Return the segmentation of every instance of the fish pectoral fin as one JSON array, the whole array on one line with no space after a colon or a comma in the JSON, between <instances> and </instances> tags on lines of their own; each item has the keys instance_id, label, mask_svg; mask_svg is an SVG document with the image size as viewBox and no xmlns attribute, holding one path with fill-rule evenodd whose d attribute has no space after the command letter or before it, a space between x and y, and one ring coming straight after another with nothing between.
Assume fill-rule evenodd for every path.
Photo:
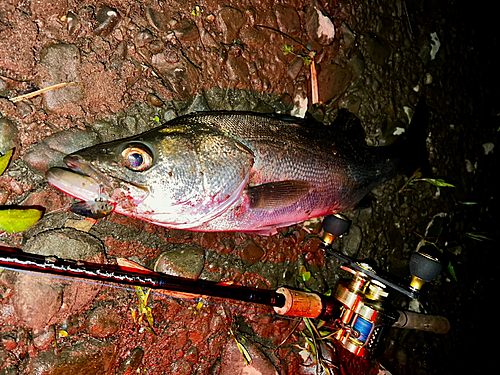
<instances>
[{"instance_id":1,"label":"fish pectoral fin","mask_svg":"<svg viewBox=\"0 0 500 375\"><path fill-rule=\"evenodd\" d=\"M265 210L275 209L285 207L295 202L305 196L309 192L311 187L310 183L304 181L288 180L281 181L266 183L250 187L245 190L246 194L250 200L250 208L254 209Z\"/></svg>"}]
</instances>

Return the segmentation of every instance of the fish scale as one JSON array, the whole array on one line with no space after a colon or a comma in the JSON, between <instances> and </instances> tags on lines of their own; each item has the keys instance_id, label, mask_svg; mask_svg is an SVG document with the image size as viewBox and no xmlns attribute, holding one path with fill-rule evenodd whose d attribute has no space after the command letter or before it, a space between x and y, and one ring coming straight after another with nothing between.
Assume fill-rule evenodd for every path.
<instances>
[{"instance_id":1,"label":"fish scale","mask_svg":"<svg viewBox=\"0 0 500 375\"><path fill-rule=\"evenodd\" d=\"M136 136L83 149L66 157L68 166L82 170L98 170L97 177L105 176L115 190L107 197L116 212L168 227L198 231L237 231L273 234L278 228L301 222L311 218L352 209L371 189L396 175L400 159L398 152L408 147L407 141L401 141L398 147L368 147L359 139L359 121L353 115L343 112L332 126L319 125L302 119L244 112L202 112L179 117L159 127ZM52 168L47 174L48 181L57 188L82 200L93 200L92 192L84 193L82 187L74 188L75 181L81 184L82 175L66 169ZM151 156L152 163L142 171L131 170L122 159L123 151L140 149ZM354 128L345 130L345 123Z\"/></svg>"}]
</instances>

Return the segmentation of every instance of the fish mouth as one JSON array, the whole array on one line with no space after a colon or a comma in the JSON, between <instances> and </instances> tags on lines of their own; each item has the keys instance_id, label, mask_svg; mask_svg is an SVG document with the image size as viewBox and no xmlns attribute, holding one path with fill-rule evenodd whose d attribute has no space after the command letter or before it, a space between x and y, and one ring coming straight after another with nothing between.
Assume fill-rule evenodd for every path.
<instances>
[{"instance_id":1,"label":"fish mouth","mask_svg":"<svg viewBox=\"0 0 500 375\"><path fill-rule=\"evenodd\" d=\"M109 177L97 168L87 162L78 155L72 154L64 157L63 161L69 168L54 167L49 169L45 175L50 185L63 192L75 198L85 201L92 201L97 200L113 202L118 200L117 193L125 189L129 198L134 200L135 204L142 202L149 194L148 188L124 181L114 177Z\"/></svg>"}]
</instances>

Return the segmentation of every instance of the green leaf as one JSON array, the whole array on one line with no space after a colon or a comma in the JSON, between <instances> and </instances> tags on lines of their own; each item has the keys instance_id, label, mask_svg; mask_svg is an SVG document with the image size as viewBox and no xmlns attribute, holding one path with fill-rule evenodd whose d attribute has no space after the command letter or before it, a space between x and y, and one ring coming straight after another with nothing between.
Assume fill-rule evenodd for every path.
<instances>
[{"instance_id":1,"label":"green leaf","mask_svg":"<svg viewBox=\"0 0 500 375\"><path fill-rule=\"evenodd\" d=\"M284 44L282 47L283 49L284 54L286 55L291 52L293 52L294 47L293 46Z\"/></svg>"},{"instance_id":2,"label":"green leaf","mask_svg":"<svg viewBox=\"0 0 500 375\"><path fill-rule=\"evenodd\" d=\"M451 262L449 262L447 266L447 268L451 275L455 281L458 281L456 275L454 268Z\"/></svg>"},{"instance_id":3,"label":"green leaf","mask_svg":"<svg viewBox=\"0 0 500 375\"><path fill-rule=\"evenodd\" d=\"M6 155L0 156L0 175L2 175L6 169L12 157L13 153L14 150L12 149L5 154Z\"/></svg>"},{"instance_id":4,"label":"green leaf","mask_svg":"<svg viewBox=\"0 0 500 375\"><path fill-rule=\"evenodd\" d=\"M454 185L447 183L444 180L440 179L422 178L418 180L421 181L425 181L430 183L435 186L440 187L455 187Z\"/></svg>"},{"instance_id":5,"label":"green leaf","mask_svg":"<svg viewBox=\"0 0 500 375\"><path fill-rule=\"evenodd\" d=\"M40 219L42 215L42 211L37 209L4 209L0 211L0 231L4 231L10 233L21 232L27 229L36 223Z\"/></svg>"}]
</instances>

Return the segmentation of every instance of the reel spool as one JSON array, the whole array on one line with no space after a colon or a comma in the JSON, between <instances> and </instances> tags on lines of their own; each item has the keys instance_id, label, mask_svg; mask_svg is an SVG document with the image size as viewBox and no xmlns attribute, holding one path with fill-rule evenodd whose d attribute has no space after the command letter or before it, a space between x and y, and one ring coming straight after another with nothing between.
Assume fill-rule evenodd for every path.
<instances>
[{"instance_id":1,"label":"reel spool","mask_svg":"<svg viewBox=\"0 0 500 375\"><path fill-rule=\"evenodd\" d=\"M410 261L410 271L412 275L412 280L409 287L401 287L398 282L392 281L389 276L378 272L367 263L357 261L332 249L331 245L335 239L347 231L350 225L350 220L340 215L332 215L325 217L323 224L324 233L322 246L326 254L332 255L338 258L343 264L341 268L352 274L352 279L339 281L332 296L341 303L340 317L335 320L335 324L337 331L334 337L348 350L358 356L366 358L374 355L389 326L423 329L443 334L449 330L449 322L444 318L399 311L386 302L391 290L395 290L412 298L417 298L423 285L431 281L441 272L442 266L438 259L429 254L433 248L429 247L422 247L419 252L412 254ZM408 325L408 315L420 321L425 320L428 324L422 324L415 321Z\"/></svg>"}]
</instances>

